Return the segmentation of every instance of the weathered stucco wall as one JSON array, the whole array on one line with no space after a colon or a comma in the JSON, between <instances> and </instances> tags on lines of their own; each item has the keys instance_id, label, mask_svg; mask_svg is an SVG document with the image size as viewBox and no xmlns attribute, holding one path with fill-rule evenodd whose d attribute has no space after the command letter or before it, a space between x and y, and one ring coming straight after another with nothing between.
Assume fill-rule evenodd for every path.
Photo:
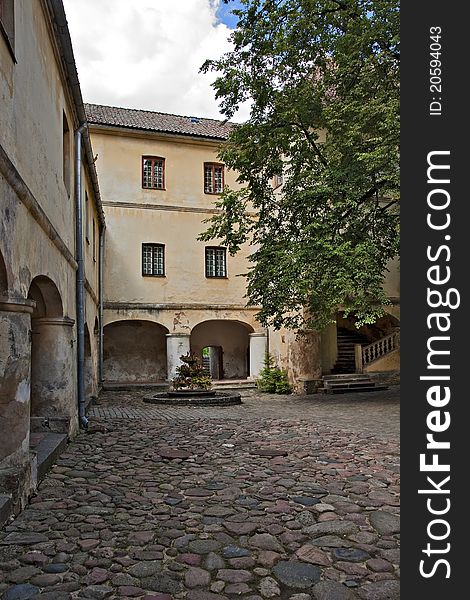
<instances>
[{"instance_id":1,"label":"weathered stucco wall","mask_svg":"<svg viewBox=\"0 0 470 600\"><path fill-rule=\"evenodd\" d=\"M167 365L166 350L166 328L148 321L118 321L105 326L104 347L104 377L106 382L114 382L127 383L131 382L148 383L166 380Z\"/></svg>"},{"instance_id":2,"label":"weathered stucco wall","mask_svg":"<svg viewBox=\"0 0 470 600\"><path fill-rule=\"evenodd\" d=\"M321 349L321 358L322 374L330 373L336 362L338 354L337 341L337 334L336 323L330 323L321 333L320 343Z\"/></svg>"},{"instance_id":3,"label":"weathered stucco wall","mask_svg":"<svg viewBox=\"0 0 470 600\"><path fill-rule=\"evenodd\" d=\"M212 208L217 196L204 193L203 162L220 162L217 157L218 143L194 138L186 138L182 136L170 136L149 132L131 132L124 130L105 131L92 126L92 139L94 151L99 155L96 164L98 173L102 198L104 202L128 202L135 205L144 204L182 206L193 209L201 207ZM165 189L161 190L142 189L141 177L142 157L147 155L165 158ZM225 169L225 183L234 189L238 186L235 172Z\"/></svg>"},{"instance_id":4,"label":"weathered stucco wall","mask_svg":"<svg viewBox=\"0 0 470 600\"><path fill-rule=\"evenodd\" d=\"M41 2L15 2L15 65L4 43L0 40L0 96L2 108L0 112L0 143L43 208L68 245L73 245L73 202L69 197L62 175L63 157L63 125L62 116L65 111L73 139L74 123L49 33L48 26L43 14ZM72 151L70 147L70 165L69 188L72 189L73 173Z\"/></svg>"},{"instance_id":5,"label":"weathered stucco wall","mask_svg":"<svg viewBox=\"0 0 470 600\"><path fill-rule=\"evenodd\" d=\"M215 245L197 241L197 237L207 226L201 223L209 214L175 211L130 209L106 206L107 231L106 236L105 279L105 301L135 302L146 303L199 303L203 305L220 304L237 304L242 306L246 304L245 294L246 284L245 278L239 276L247 270L246 252L234 257L227 256L227 278L206 278L205 273L205 245ZM142 276L142 244L147 242L165 244L165 277Z\"/></svg>"},{"instance_id":6,"label":"weathered stucco wall","mask_svg":"<svg viewBox=\"0 0 470 600\"><path fill-rule=\"evenodd\" d=\"M398 349L376 360L372 363L363 368L364 373L370 373L387 372L400 371L400 349Z\"/></svg>"},{"instance_id":7,"label":"weathered stucco wall","mask_svg":"<svg viewBox=\"0 0 470 600\"><path fill-rule=\"evenodd\" d=\"M282 329L277 331L270 331L269 336L269 353L273 356L276 363L283 370L287 371L290 383L294 386L294 391L301 392L304 390L303 380L311 380L321 378L321 365L320 334L313 332L309 332L305 336L297 337L293 331Z\"/></svg>"}]
</instances>

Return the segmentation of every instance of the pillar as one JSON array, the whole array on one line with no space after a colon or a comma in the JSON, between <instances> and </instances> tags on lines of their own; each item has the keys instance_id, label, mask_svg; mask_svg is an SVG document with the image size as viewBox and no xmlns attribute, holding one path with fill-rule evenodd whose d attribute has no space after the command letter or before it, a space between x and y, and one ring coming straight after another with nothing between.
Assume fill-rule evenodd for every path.
<instances>
[{"instance_id":1,"label":"pillar","mask_svg":"<svg viewBox=\"0 0 470 600\"><path fill-rule=\"evenodd\" d=\"M30 490L31 472L29 454L30 424L30 366L31 354L30 337L31 319L34 303L28 300L8 300L0 298L0 422L1 426L0 439L0 488L12 495L14 503L24 506Z\"/></svg>"},{"instance_id":2,"label":"pillar","mask_svg":"<svg viewBox=\"0 0 470 600\"><path fill-rule=\"evenodd\" d=\"M176 377L176 369L181 363L180 356L188 354L190 351L190 335L182 333L175 333L173 334L166 334L167 346L167 376L169 381Z\"/></svg>"},{"instance_id":3,"label":"pillar","mask_svg":"<svg viewBox=\"0 0 470 600\"><path fill-rule=\"evenodd\" d=\"M63 433L72 433L77 424L76 364L73 346L73 329L74 321L67 317L47 317L32 319L31 387L31 417L52 417L64 420Z\"/></svg>"},{"instance_id":4,"label":"pillar","mask_svg":"<svg viewBox=\"0 0 470 600\"><path fill-rule=\"evenodd\" d=\"M267 336L265 332L253 333L249 334L249 347L250 369L249 375L251 379L256 379L259 375L260 371L263 369L266 355L267 345Z\"/></svg>"}]
</instances>

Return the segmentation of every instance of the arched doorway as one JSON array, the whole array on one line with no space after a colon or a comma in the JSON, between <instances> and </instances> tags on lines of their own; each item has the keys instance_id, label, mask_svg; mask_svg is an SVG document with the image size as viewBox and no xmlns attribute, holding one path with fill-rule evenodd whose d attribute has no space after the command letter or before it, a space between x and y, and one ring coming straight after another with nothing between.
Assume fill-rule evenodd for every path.
<instances>
[{"instance_id":1,"label":"arched doorway","mask_svg":"<svg viewBox=\"0 0 470 600\"><path fill-rule=\"evenodd\" d=\"M249 355L250 335L254 330L249 324L232 320L207 320L196 325L191 332L191 351L203 359L204 355L203 349L207 349L204 354L209 357L209 368L213 377L217 379L246 379L249 374Z\"/></svg>"},{"instance_id":2,"label":"arched doorway","mask_svg":"<svg viewBox=\"0 0 470 600\"><path fill-rule=\"evenodd\" d=\"M103 366L105 383L156 383L165 381L167 377L167 360L166 337L168 329L158 323L142 320L123 320L107 324L104 328L104 361Z\"/></svg>"},{"instance_id":3,"label":"arched doorway","mask_svg":"<svg viewBox=\"0 0 470 600\"><path fill-rule=\"evenodd\" d=\"M40 275L31 282L28 298L35 302L31 323L31 418L57 417L67 421L63 425L64 432L68 430L72 420L76 415L76 394L75 375L76 371L72 346L72 334L74 321L63 315L63 308L61 296L56 285L50 278Z\"/></svg>"}]
</instances>

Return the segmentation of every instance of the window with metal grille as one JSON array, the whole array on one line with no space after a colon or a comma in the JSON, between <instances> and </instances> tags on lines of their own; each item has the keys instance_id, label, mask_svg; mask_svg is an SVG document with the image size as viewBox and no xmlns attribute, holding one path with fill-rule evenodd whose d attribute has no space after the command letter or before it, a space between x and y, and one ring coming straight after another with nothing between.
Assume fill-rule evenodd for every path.
<instances>
[{"instance_id":1,"label":"window with metal grille","mask_svg":"<svg viewBox=\"0 0 470 600\"><path fill-rule=\"evenodd\" d=\"M142 187L146 189L165 189L165 159L160 157L154 157L144 156L142 159Z\"/></svg>"},{"instance_id":2,"label":"window with metal grille","mask_svg":"<svg viewBox=\"0 0 470 600\"><path fill-rule=\"evenodd\" d=\"M224 166L220 164L210 163L204 163L204 192L210 194L218 194L222 193L224 185Z\"/></svg>"},{"instance_id":3,"label":"window with metal grille","mask_svg":"<svg viewBox=\"0 0 470 600\"><path fill-rule=\"evenodd\" d=\"M205 265L206 277L227 277L226 254L226 249L219 247L207 247L205 250Z\"/></svg>"},{"instance_id":4,"label":"window with metal grille","mask_svg":"<svg viewBox=\"0 0 470 600\"><path fill-rule=\"evenodd\" d=\"M164 253L164 245L151 243L142 244L142 276L165 276Z\"/></svg>"}]
</instances>

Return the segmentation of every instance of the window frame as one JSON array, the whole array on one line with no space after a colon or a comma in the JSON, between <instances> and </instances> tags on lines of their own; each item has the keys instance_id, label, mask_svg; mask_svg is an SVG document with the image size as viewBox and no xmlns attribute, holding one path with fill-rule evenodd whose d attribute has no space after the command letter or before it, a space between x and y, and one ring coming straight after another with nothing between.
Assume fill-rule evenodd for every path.
<instances>
[{"instance_id":1,"label":"window frame","mask_svg":"<svg viewBox=\"0 0 470 600\"><path fill-rule=\"evenodd\" d=\"M228 271L227 252L227 248L223 246L206 246L204 255L205 277L208 279L228 279ZM218 275L216 274L212 275L208 273L208 251L215 251L219 250L224 250L224 275ZM215 271L217 271L217 265L215 261L214 263ZM217 255L215 253L215 258ZM214 260L216 261L216 257Z\"/></svg>"},{"instance_id":2,"label":"window frame","mask_svg":"<svg viewBox=\"0 0 470 600\"><path fill-rule=\"evenodd\" d=\"M143 242L141 245L141 273L142 277L166 277L166 253L165 244L160 243L148 242ZM162 249L162 259L163 269L162 273L144 273L144 257L145 247L152 247L152 250L157 247ZM152 255L152 271L153 269L153 253Z\"/></svg>"},{"instance_id":3,"label":"window frame","mask_svg":"<svg viewBox=\"0 0 470 600\"><path fill-rule=\"evenodd\" d=\"M159 156L147 155L143 155L141 162L141 185L142 189L147 190L153 190L166 191L166 161L164 157ZM162 161L162 187L148 186L144 185L144 160L152 160L152 183L154 180L154 161Z\"/></svg>"},{"instance_id":4,"label":"window frame","mask_svg":"<svg viewBox=\"0 0 470 600\"><path fill-rule=\"evenodd\" d=\"M223 192L225 184L225 166L223 163L211 162L204 162L203 167L203 185L204 193L210 195L219 195ZM215 167L221 167L222 171L222 186L220 191L207 191L206 188L206 168L211 166L212 172L212 179L214 190L215 190Z\"/></svg>"}]
</instances>

